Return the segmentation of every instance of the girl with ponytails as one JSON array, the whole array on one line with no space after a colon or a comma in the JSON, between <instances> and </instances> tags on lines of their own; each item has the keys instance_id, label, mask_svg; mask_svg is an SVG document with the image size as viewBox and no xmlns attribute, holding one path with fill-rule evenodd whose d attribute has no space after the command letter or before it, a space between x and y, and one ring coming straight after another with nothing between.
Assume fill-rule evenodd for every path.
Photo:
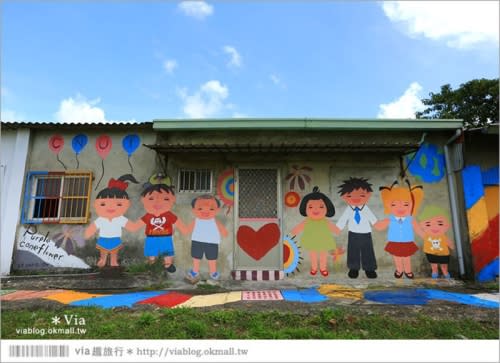
<instances>
[{"instance_id":1,"label":"girl with ponytails","mask_svg":"<svg viewBox=\"0 0 500 363\"><path fill-rule=\"evenodd\" d=\"M411 263L411 257L418 249L415 240L414 232L418 227L417 223L414 217L420 207L424 194L422 186L411 186L407 180L408 187L401 187L395 182L389 187L380 187L381 197L384 207L384 213L389 215L389 218L384 219L380 223L381 230L388 227L387 242L384 250L393 256L395 267L394 277L399 279L404 275L410 279L414 278Z\"/></svg>"},{"instance_id":2,"label":"girl with ponytails","mask_svg":"<svg viewBox=\"0 0 500 363\"><path fill-rule=\"evenodd\" d=\"M101 268L105 266L110 255L110 266L115 267L119 266L118 261L118 251L123 247L121 241L122 227L133 233L135 225L124 216L130 205L129 197L126 191L128 185L127 181L138 183L136 179L130 174L126 174L117 179L111 178L108 183L108 187L99 192L94 202L94 208L98 218L85 230L85 239L90 239L97 231L99 235L96 246L100 253L100 257L96 265Z\"/></svg>"}]
</instances>

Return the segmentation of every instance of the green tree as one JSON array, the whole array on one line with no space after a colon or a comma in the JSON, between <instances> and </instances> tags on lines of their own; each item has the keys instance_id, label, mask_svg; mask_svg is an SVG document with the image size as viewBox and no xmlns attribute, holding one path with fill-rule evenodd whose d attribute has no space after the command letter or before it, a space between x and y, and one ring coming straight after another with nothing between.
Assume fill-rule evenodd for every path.
<instances>
[{"instance_id":1,"label":"green tree","mask_svg":"<svg viewBox=\"0 0 500 363\"><path fill-rule=\"evenodd\" d=\"M439 119L464 119L464 126L468 128L485 126L490 123L498 122L499 116L499 79L486 79L485 78L472 80L461 85L455 90L448 84L441 86L441 92L429 94L430 98L422 99L422 103L429 107L422 111L416 113L416 118Z\"/></svg>"}]
</instances>

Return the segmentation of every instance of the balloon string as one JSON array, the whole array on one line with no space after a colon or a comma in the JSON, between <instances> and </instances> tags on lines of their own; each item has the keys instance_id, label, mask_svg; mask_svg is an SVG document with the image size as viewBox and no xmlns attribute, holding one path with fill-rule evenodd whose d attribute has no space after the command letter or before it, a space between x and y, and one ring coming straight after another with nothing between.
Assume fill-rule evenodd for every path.
<instances>
[{"instance_id":1,"label":"balloon string","mask_svg":"<svg viewBox=\"0 0 500 363\"><path fill-rule=\"evenodd\" d=\"M130 167L132 174L133 172L133 167L130 161L130 156L128 156L128 163Z\"/></svg>"},{"instance_id":2,"label":"balloon string","mask_svg":"<svg viewBox=\"0 0 500 363\"><path fill-rule=\"evenodd\" d=\"M103 177L104 173L104 159L102 159L102 173L100 178L94 190L98 190L97 189Z\"/></svg>"},{"instance_id":3,"label":"balloon string","mask_svg":"<svg viewBox=\"0 0 500 363\"><path fill-rule=\"evenodd\" d=\"M59 159L59 153L58 155L57 153L56 158L58 161L58 162L62 164L65 170L67 170L67 168L63 162Z\"/></svg>"},{"instance_id":4,"label":"balloon string","mask_svg":"<svg viewBox=\"0 0 500 363\"><path fill-rule=\"evenodd\" d=\"M76 160L77 162L76 169L80 168L79 167L79 163L78 154L75 153Z\"/></svg>"}]
</instances>

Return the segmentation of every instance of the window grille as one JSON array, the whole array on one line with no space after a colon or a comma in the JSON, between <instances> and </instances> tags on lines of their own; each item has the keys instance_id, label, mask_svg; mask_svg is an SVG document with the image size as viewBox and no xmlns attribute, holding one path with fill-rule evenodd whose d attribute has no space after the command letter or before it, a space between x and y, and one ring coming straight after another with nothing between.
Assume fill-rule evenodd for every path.
<instances>
[{"instance_id":1,"label":"window grille","mask_svg":"<svg viewBox=\"0 0 500 363\"><path fill-rule=\"evenodd\" d=\"M277 171L274 169L239 169L238 175L239 183L239 218L277 218Z\"/></svg>"},{"instance_id":2,"label":"window grille","mask_svg":"<svg viewBox=\"0 0 500 363\"><path fill-rule=\"evenodd\" d=\"M212 192L212 171L208 169L181 169L179 172L178 188L179 192L201 192L208 193Z\"/></svg>"},{"instance_id":3,"label":"window grille","mask_svg":"<svg viewBox=\"0 0 500 363\"><path fill-rule=\"evenodd\" d=\"M26 179L25 195L22 216L22 223L29 224L54 223L87 223L89 214L89 203L91 191L92 172L29 172Z\"/></svg>"}]
</instances>

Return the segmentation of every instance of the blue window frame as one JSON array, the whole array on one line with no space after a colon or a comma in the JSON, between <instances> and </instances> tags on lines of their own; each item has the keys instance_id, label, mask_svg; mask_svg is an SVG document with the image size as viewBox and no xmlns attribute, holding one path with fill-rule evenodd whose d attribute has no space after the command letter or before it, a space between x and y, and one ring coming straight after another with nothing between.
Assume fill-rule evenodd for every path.
<instances>
[{"instance_id":1,"label":"blue window frame","mask_svg":"<svg viewBox=\"0 0 500 363\"><path fill-rule=\"evenodd\" d=\"M30 171L26 178L24 200L21 218L23 224L60 223L87 223L89 214L89 202L91 190L92 172L64 172Z\"/></svg>"}]
</instances>

